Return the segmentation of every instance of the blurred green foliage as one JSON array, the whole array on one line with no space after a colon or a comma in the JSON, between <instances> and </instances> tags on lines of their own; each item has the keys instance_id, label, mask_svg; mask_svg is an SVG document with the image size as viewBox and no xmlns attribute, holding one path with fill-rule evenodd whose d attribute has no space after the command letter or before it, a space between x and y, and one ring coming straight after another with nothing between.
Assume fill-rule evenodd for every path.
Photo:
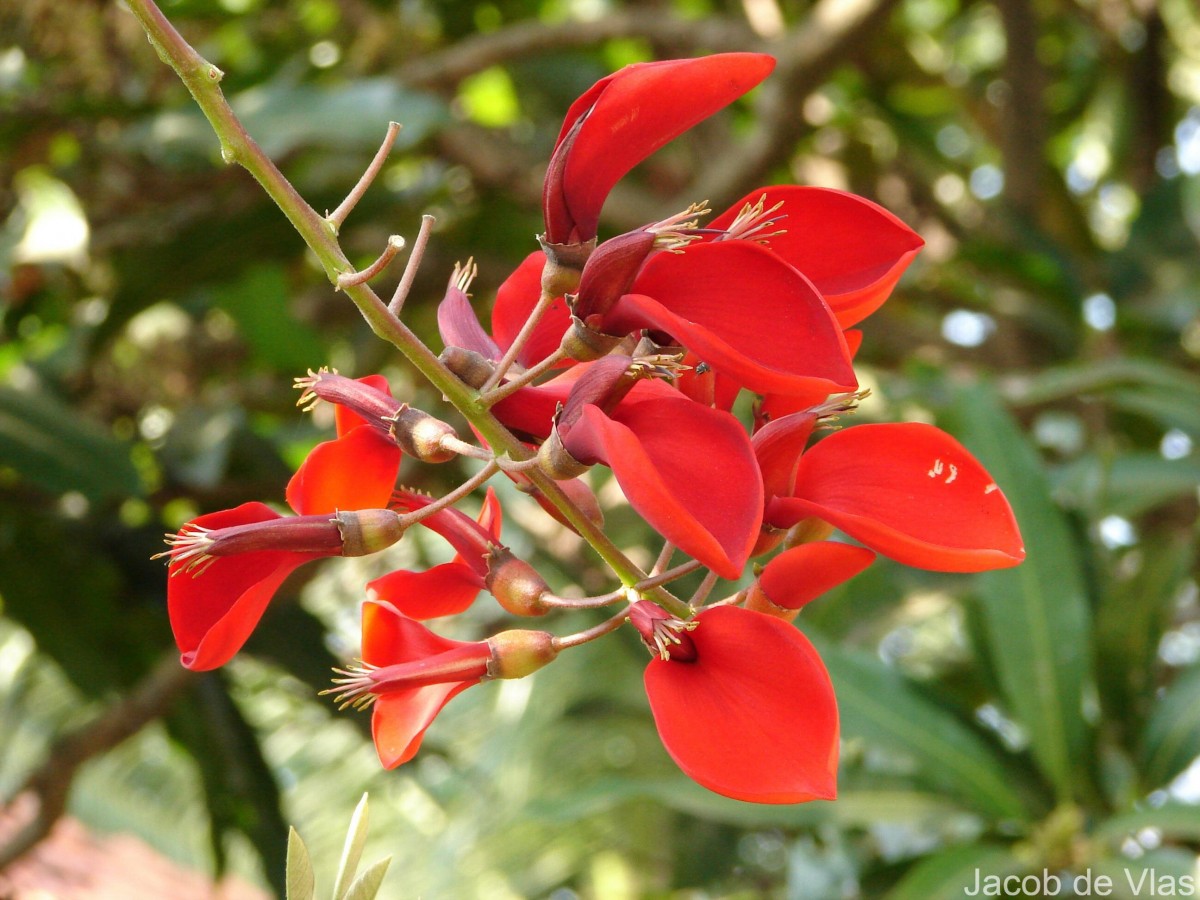
<instances>
[{"instance_id":1,"label":"blurred green foliage","mask_svg":"<svg viewBox=\"0 0 1200 900\"><path fill-rule=\"evenodd\" d=\"M640 685L641 649L624 635L564 655L552 675L466 693L439 717L418 760L395 773L380 773L360 717L337 714L314 697L338 657L352 654L358 602L370 563L337 562L292 581L241 659L225 673L196 679L161 722L81 769L69 809L97 827L133 829L168 854L197 866L233 866L281 888L289 822L303 834L320 871L332 871L348 812L364 789L375 799L368 858L395 857L382 897L646 897L959 897L976 873L1081 872L1195 874L1200 836L1200 601L1196 578L1200 418L1200 18L1190 0L873 0L860 22L834 0L462 1L385 3L374 0L177 0L163 10L225 75L223 87L249 128L315 209L333 209L372 157L389 119L404 125L397 151L341 232L348 254L365 266L393 232L412 237L423 212L439 221L405 316L434 341L433 311L455 260L477 259L479 305L534 244L541 171L567 104L595 79L627 61L728 49L767 49L784 59L777 82L648 161L612 196L602 226L610 235L707 197L718 210L758 183L792 181L848 188L880 201L924 234L929 245L889 303L868 322L859 365L874 394L862 418L936 420L982 458L1015 506L1030 556L1021 568L974 577L928 574L885 562L807 609L801 623L825 654L843 709L844 758L838 802L779 808L743 805L708 794L678 774L656 740ZM252 500L280 501L290 471L330 424L295 411L291 378L322 364L356 375L381 370L414 406L446 412L326 281L284 219L245 172L220 163L216 138L120 4L30 0L0 4L0 699L0 796L9 797L56 738L135 687L170 648L160 536L195 514ZM606 586L603 570L575 543L540 530L538 514L512 493L504 538L560 585ZM461 471L411 468L402 475L437 493L451 487ZM409 541L388 566L441 560L436 542ZM639 523L613 510L618 541L638 553ZM495 623L480 609L450 627L472 635Z\"/></svg>"}]
</instances>

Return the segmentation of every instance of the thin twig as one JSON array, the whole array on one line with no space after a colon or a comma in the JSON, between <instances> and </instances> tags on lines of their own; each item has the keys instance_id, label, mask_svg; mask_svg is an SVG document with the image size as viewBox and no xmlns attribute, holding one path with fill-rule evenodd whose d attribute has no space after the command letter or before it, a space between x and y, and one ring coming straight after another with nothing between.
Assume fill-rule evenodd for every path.
<instances>
[{"instance_id":1,"label":"thin twig","mask_svg":"<svg viewBox=\"0 0 1200 900\"><path fill-rule=\"evenodd\" d=\"M425 252L432 229L436 221L432 215L427 214L422 216L421 224L405 269L394 293L388 305L389 313L398 318L414 281Z\"/></svg>"},{"instance_id":2,"label":"thin twig","mask_svg":"<svg viewBox=\"0 0 1200 900\"><path fill-rule=\"evenodd\" d=\"M344 290L348 287L365 283L380 273L405 246L403 237L396 235L390 235L384 250L381 254L371 265L360 271L340 274L337 278L336 285L338 289Z\"/></svg>"},{"instance_id":3,"label":"thin twig","mask_svg":"<svg viewBox=\"0 0 1200 900\"><path fill-rule=\"evenodd\" d=\"M487 481L500 470L499 464L493 458L481 470L450 492L434 501L410 513L405 514L400 517L400 525L406 529L435 513L452 506Z\"/></svg>"},{"instance_id":4,"label":"thin twig","mask_svg":"<svg viewBox=\"0 0 1200 900\"><path fill-rule=\"evenodd\" d=\"M395 122L389 122L385 137L375 156L355 186L337 208L326 216L326 220L337 233L345 219L361 199L375 179L384 164L394 145L402 125Z\"/></svg>"},{"instance_id":5,"label":"thin twig","mask_svg":"<svg viewBox=\"0 0 1200 900\"><path fill-rule=\"evenodd\" d=\"M628 617L628 610L626 609L593 627L571 635L553 638L553 643L556 649L560 650L570 647L578 646L600 637L613 631L620 627Z\"/></svg>"},{"instance_id":6,"label":"thin twig","mask_svg":"<svg viewBox=\"0 0 1200 900\"><path fill-rule=\"evenodd\" d=\"M479 402L486 406L490 406L511 395L521 388L531 383L544 373L551 370L567 356L566 351L560 347L544 359L516 377L480 395Z\"/></svg>"},{"instance_id":7,"label":"thin twig","mask_svg":"<svg viewBox=\"0 0 1200 900\"><path fill-rule=\"evenodd\" d=\"M484 394L491 390L499 383L513 363L545 313L556 299L553 295L543 291L537 303L489 377L480 390Z\"/></svg>"}]
</instances>

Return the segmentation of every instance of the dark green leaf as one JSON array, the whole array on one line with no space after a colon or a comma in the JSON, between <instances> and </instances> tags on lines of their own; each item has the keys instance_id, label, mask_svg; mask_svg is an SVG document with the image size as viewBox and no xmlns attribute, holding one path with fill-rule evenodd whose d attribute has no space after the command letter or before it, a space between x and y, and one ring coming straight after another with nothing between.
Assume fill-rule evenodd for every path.
<instances>
[{"instance_id":1,"label":"dark green leaf","mask_svg":"<svg viewBox=\"0 0 1200 900\"><path fill-rule=\"evenodd\" d=\"M1140 754L1146 788L1151 789L1165 786L1192 763L1200 753L1200 665L1195 665L1181 672L1167 689L1155 707L1146 726Z\"/></svg>"}]
</instances>

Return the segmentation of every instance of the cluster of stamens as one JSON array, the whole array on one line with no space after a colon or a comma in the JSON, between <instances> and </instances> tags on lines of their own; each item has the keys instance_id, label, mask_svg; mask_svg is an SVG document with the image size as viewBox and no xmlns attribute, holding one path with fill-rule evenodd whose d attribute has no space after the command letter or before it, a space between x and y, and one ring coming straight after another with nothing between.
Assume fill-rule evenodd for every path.
<instances>
[{"instance_id":1,"label":"cluster of stamens","mask_svg":"<svg viewBox=\"0 0 1200 900\"><path fill-rule=\"evenodd\" d=\"M333 695L333 701L338 704L339 711L351 707L359 711L368 710L379 696L373 691L376 683L372 676L379 667L359 660L346 668L334 668L334 673L340 677L332 678L334 687L319 692L320 695Z\"/></svg>"},{"instance_id":2,"label":"cluster of stamens","mask_svg":"<svg viewBox=\"0 0 1200 900\"><path fill-rule=\"evenodd\" d=\"M338 374L337 370L332 368L323 366L316 371L309 369L306 376L295 378L293 386L302 392L295 404L306 412L311 412L321 398L315 391L316 386L323 376Z\"/></svg>"},{"instance_id":3,"label":"cluster of stamens","mask_svg":"<svg viewBox=\"0 0 1200 900\"><path fill-rule=\"evenodd\" d=\"M811 408L810 412L815 415L819 426L829 428L840 428L835 423L844 415L852 414L856 412L861 401L871 394L870 388L863 388L853 392L832 395L822 403Z\"/></svg>"},{"instance_id":4,"label":"cluster of stamens","mask_svg":"<svg viewBox=\"0 0 1200 900\"><path fill-rule=\"evenodd\" d=\"M694 630L698 625L698 621L686 621L672 617L657 620L653 623L650 638L646 643L649 648L658 655L661 660L666 661L670 659L672 647L677 647L683 644L683 639L680 634Z\"/></svg>"},{"instance_id":5,"label":"cluster of stamens","mask_svg":"<svg viewBox=\"0 0 1200 900\"><path fill-rule=\"evenodd\" d=\"M707 205L707 200L699 203L693 203L685 210L649 226L643 230L655 235L654 248L671 252L678 252L692 242L699 239L702 235L695 233L699 226L699 217L710 214L711 210Z\"/></svg>"},{"instance_id":6,"label":"cluster of stamens","mask_svg":"<svg viewBox=\"0 0 1200 900\"><path fill-rule=\"evenodd\" d=\"M767 243L769 238L786 233L786 229L766 230L775 226L786 214L774 215L783 205L784 201L779 201L769 209L765 208L766 194L762 194L755 204L746 203L722 235L724 239L750 240L760 243Z\"/></svg>"},{"instance_id":7,"label":"cluster of stamens","mask_svg":"<svg viewBox=\"0 0 1200 900\"><path fill-rule=\"evenodd\" d=\"M178 533L169 533L164 536L169 549L154 555L151 559L170 558L171 575L186 571L197 577L216 560L209 552L214 543L210 536L212 529L201 526L190 524Z\"/></svg>"}]
</instances>

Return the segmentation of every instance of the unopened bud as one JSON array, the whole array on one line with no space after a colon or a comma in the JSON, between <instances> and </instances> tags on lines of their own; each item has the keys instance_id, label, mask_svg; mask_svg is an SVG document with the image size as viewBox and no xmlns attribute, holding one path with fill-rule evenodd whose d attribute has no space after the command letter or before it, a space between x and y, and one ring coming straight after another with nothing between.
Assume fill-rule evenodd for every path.
<instances>
[{"instance_id":1,"label":"unopened bud","mask_svg":"<svg viewBox=\"0 0 1200 900\"><path fill-rule=\"evenodd\" d=\"M497 634L486 641L492 652L487 669L488 677L508 679L524 677L536 671L555 659L558 653L553 636L546 632L527 630L508 630Z\"/></svg>"},{"instance_id":2,"label":"unopened bud","mask_svg":"<svg viewBox=\"0 0 1200 900\"><path fill-rule=\"evenodd\" d=\"M478 352L455 346L448 346L439 356L439 360L462 382L475 389L482 388L494 372L496 365Z\"/></svg>"},{"instance_id":3,"label":"unopened bud","mask_svg":"<svg viewBox=\"0 0 1200 900\"><path fill-rule=\"evenodd\" d=\"M445 437L458 437L452 426L416 408L405 406L391 418L391 432L395 440L404 452L424 462L435 463L446 462L456 457L456 453L442 445Z\"/></svg>"},{"instance_id":4,"label":"unopened bud","mask_svg":"<svg viewBox=\"0 0 1200 900\"><path fill-rule=\"evenodd\" d=\"M620 235L604 242L588 259L579 280L577 293L572 305L574 315L587 322L591 316L604 316L623 295L628 293L633 281L655 244L656 235L648 231L639 230Z\"/></svg>"},{"instance_id":5,"label":"unopened bud","mask_svg":"<svg viewBox=\"0 0 1200 900\"><path fill-rule=\"evenodd\" d=\"M333 517L342 536L342 557L356 557L369 555L386 548L397 542L403 535L405 528L401 523L401 518L396 512L386 509L370 509L357 511L340 511Z\"/></svg>"},{"instance_id":6,"label":"unopened bud","mask_svg":"<svg viewBox=\"0 0 1200 900\"><path fill-rule=\"evenodd\" d=\"M485 586L503 609L515 615L528 616L538 616L546 614L550 609L542 599L549 593L549 587L537 571L529 564L513 555L506 547L495 547L487 554L488 573L485 579Z\"/></svg>"}]
</instances>

